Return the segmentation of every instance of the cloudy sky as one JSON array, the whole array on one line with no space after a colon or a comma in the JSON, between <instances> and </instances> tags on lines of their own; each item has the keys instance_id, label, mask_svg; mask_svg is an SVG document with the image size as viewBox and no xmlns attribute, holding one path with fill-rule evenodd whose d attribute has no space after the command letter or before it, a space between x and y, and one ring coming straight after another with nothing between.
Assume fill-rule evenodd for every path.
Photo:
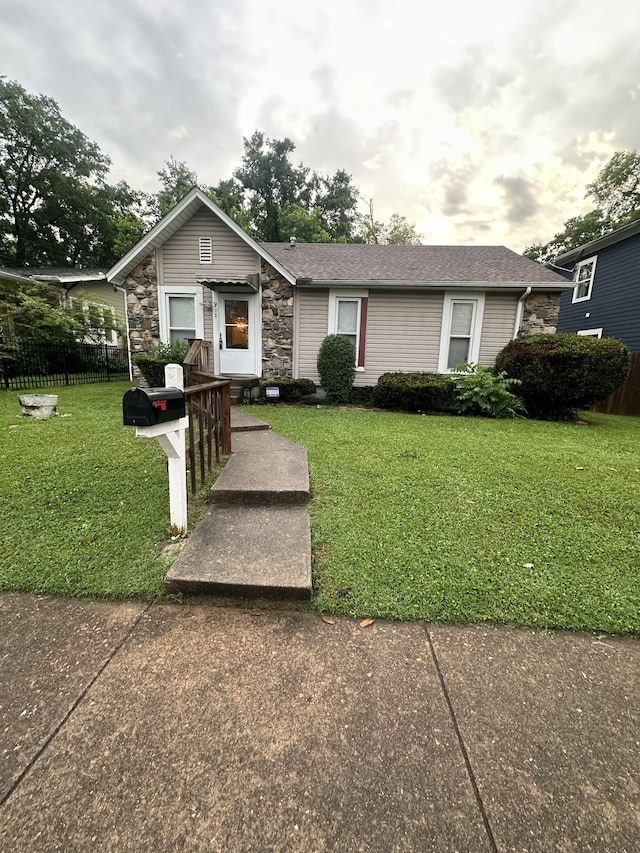
<instances>
[{"instance_id":1,"label":"cloudy sky","mask_svg":"<svg viewBox=\"0 0 640 853\"><path fill-rule=\"evenodd\" d=\"M112 159L111 180L126 179L135 189L158 190L157 172L170 155L187 163L207 185L229 177L242 158L243 139L258 128L271 138L290 137L296 145L294 159L324 174L346 168L365 199L373 198L376 218L387 219L394 211L415 222L426 243L500 243L521 252L526 245L553 237L567 218L591 209L583 190L615 151L640 148L640 2L634 0L239 0L0 0L0 74L20 82L28 91L53 96L64 114Z\"/></svg>"}]
</instances>

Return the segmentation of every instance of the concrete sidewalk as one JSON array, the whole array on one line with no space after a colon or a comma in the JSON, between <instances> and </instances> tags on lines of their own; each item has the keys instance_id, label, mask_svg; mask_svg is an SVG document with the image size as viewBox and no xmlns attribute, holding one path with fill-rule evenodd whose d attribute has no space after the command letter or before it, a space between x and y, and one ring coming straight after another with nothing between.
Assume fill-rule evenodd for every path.
<instances>
[{"instance_id":1,"label":"concrete sidewalk","mask_svg":"<svg viewBox=\"0 0 640 853\"><path fill-rule=\"evenodd\" d=\"M0 594L0 837L2 850L21 851L325 851L589 851L627 853L640 849L640 641L626 638L377 621L365 629L347 618L329 624L313 614L210 607L104 603Z\"/></svg>"}]
</instances>

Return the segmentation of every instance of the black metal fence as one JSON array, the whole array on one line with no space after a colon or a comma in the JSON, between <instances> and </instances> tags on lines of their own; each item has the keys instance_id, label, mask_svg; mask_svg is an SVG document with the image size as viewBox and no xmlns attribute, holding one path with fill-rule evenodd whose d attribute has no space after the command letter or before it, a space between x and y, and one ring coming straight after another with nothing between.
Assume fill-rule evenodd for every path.
<instances>
[{"instance_id":1,"label":"black metal fence","mask_svg":"<svg viewBox=\"0 0 640 853\"><path fill-rule=\"evenodd\" d=\"M39 386L83 384L95 382L125 380L129 378L128 349L108 345L77 343L38 343L0 339L0 389L11 390L21 390Z\"/></svg>"}]
</instances>

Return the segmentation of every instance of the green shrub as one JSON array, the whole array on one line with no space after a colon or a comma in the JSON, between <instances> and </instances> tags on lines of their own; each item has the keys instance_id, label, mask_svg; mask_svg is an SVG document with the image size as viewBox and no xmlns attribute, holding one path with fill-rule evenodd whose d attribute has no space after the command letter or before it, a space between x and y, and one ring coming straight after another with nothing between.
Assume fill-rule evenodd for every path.
<instances>
[{"instance_id":1,"label":"green shrub","mask_svg":"<svg viewBox=\"0 0 640 853\"><path fill-rule=\"evenodd\" d=\"M372 404L373 393L374 391L374 386L353 386L351 393L351 403L363 406L368 406Z\"/></svg>"},{"instance_id":2,"label":"green shrub","mask_svg":"<svg viewBox=\"0 0 640 853\"><path fill-rule=\"evenodd\" d=\"M487 416L497 418L512 418L525 411L522 400L510 389L521 384L519 379L507 378L505 371L495 374L489 368L475 364L463 364L455 368L456 405L458 414Z\"/></svg>"},{"instance_id":3,"label":"green shrub","mask_svg":"<svg viewBox=\"0 0 640 853\"><path fill-rule=\"evenodd\" d=\"M455 407L455 383L453 377L431 373L409 373L395 372L383 374L379 379L373 391L373 404L378 407L417 412L424 412L453 411Z\"/></svg>"},{"instance_id":4,"label":"green shrub","mask_svg":"<svg viewBox=\"0 0 640 853\"><path fill-rule=\"evenodd\" d=\"M356 355L354 346L349 339L341 335L334 334L324 338L320 348L317 360L317 367L323 389L324 389L328 403L344 404L350 402L351 391L355 377L355 363Z\"/></svg>"},{"instance_id":5,"label":"green shrub","mask_svg":"<svg viewBox=\"0 0 640 853\"><path fill-rule=\"evenodd\" d=\"M261 384L260 395L263 399L266 396L265 391L265 387L278 387L280 391L279 401L290 403L302 402L306 398L315 395L316 391L316 386L312 380L305 378L277 378L265 381Z\"/></svg>"},{"instance_id":6,"label":"green shrub","mask_svg":"<svg viewBox=\"0 0 640 853\"><path fill-rule=\"evenodd\" d=\"M600 339L568 333L524 336L510 342L498 355L495 369L521 381L520 392L529 416L542 419L566 419L572 417L577 410L605 398L624 382L628 373L631 356L629 350L618 340L610 338Z\"/></svg>"},{"instance_id":7,"label":"green shrub","mask_svg":"<svg viewBox=\"0 0 640 853\"><path fill-rule=\"evenodd\" d=\"M182 364L189 349L188 342L180 340L169 344L161 342L154 344L147 353L139 354L134 357L134 362L141 372L149 387L164 387L165 383L164 369L166 365L173 363Z\"/></svg>"}]
</instances>

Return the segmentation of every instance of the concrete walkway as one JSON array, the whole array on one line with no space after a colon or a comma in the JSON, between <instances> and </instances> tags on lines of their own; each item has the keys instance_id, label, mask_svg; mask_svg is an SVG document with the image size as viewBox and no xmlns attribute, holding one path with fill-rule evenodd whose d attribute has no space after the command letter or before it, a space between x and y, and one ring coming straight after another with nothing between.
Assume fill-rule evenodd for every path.
<instances>
[{"instance_id":1,"label":"concrete walkway","mask_svg":"<svg viewBox=\"0 0 640 853\"><path fill-rule=\"evenodd\" d=\"M633 853L640 849L640 641L613 637L379 621L366 628L347 618L329 624L313 614L209 607L94 602L3 594L0 601L0 845L5 851L195 851L311 853L318 851L412 851L516 851L520 853Z\"/></svg>"},{"instance_id":2,"label":"concrete walkway","mask_svg":"<svg viewBox=\"0 0 640 853\"><path fill-rule=\"evenodd\" d=\"M165 584L167 591L203 594L239 595L243 597L275 597L281 599L310 599L312 590L310 522L304 505L310 500L308 463L306 449L271 431L266 423L232 406L232 455L210 492L213 505L187 541L184 549L167 574Z\"/></svg>"}]
</instances>

